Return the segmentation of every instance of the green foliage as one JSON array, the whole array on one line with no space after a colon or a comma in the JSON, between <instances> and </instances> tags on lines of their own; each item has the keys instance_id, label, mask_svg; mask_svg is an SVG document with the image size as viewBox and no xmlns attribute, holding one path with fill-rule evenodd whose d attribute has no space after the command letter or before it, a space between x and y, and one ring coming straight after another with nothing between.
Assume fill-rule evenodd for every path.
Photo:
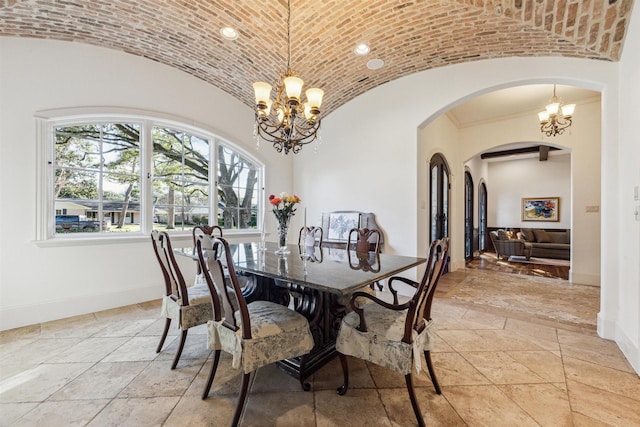
<instances>
[{"instance_id":1,"label":"green foliage","mask_svg":"<svg viewBox=\"0 0 640 427\"><path fill-rule=\"evenodd\" d=\"M102 178L102 201L127 201L140 199L140 168L141 156L140 125L133 123L97 123L56 128L55 137L56 180L54 198L59 199L99 199L98 186ZM177 129L155 126L152 130L152 140L153 150L152 161L154 204L165 207L173 218L179 206L207 206L210 195L209 186L209 141ZM247 212L251 210L258 179L257 168L239 154L219 143L218 148L217 198L222 205L233 209L225 209L222 214L224 226L228 228L246 228L252 225L252 215L233 215L234 212ZM174 226L170 220L169 227Z\"/></svg>"}]
</instances>

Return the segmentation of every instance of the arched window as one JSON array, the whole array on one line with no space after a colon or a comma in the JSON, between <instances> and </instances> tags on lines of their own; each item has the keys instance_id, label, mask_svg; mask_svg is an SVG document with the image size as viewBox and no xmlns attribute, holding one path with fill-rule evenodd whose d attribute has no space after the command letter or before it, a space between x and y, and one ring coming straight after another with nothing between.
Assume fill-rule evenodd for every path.
<instances>
[{"instance_id":1,"label":"arched window","mask_svg":"<svg viewBox=\"0 0 640 427\"><path fill-rule=\"evenodd\" d=\"M71 117L49 117L40 121L41 171L39 195L38 240L79 236L122 236L149 233L153 228L177 232L190 230L194 225L217 224L228 230L249 230L257 228L261 196L263 166L239 148L209 132L180 122L139 115L93 113L89 115L75 114Z\"/></svg>"}]
</instances>

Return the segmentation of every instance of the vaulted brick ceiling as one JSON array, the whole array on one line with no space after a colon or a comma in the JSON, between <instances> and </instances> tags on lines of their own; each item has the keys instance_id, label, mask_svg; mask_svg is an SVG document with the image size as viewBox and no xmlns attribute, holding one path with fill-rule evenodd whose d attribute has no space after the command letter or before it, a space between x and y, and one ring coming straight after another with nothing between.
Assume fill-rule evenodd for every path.
<instances>
[{"instance_id":1,"label":"vaulted brick ceiling","mask_svg":"<svg viewBox=\"0 0 640 427\"><path fill-rule=\"evenodd\" d=\"M305 82L305 87L318 86L326 90L322 110L325 116L349 100L381 84L416 72L450 64L501 57L560 56L616 61L620 58L633 0L565 0L291 0L291 66ZM274 83L287 64L287 0L134 0L6 0L0 11L0 35L34 37L87 43L123 51L175 67L220 88L250 106L254 105L252 83L259 80ZM234 41L223 40L218 30L225 26L235 27L241 35ZM363 57L356 56L353 51L358 42L370 43L371 53ZM367 60L380 58L386 63L382 69L371 71L366 66Z\"/></svg>"}]
</instances>

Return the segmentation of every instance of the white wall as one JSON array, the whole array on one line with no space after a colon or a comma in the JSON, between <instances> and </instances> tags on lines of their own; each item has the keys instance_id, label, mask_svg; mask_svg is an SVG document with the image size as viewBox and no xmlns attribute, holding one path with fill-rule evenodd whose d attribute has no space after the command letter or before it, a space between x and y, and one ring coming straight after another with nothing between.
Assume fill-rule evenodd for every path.
<instances>
[{"instance_id":1,"label":"white wall","mask_svg":"<svg viewBox=\"0 0 640 427\"><path fill-rule=\"evenodd\" d=\"M473 202L474 206L473 217L473 224L474 228L479 228L479 192L480 184L484 183L489 189L488 184L489 174L488 169L489 163L481 159L480 156L475 156L465 163L465 169L470 173L473 180L473 184L474 188L473 193Z\"/></svg>"},{"instance_id":2,"label":"white wall","mask_svg":"<svg viewBox=\"0 0 640 427\"><path fill-rule=\"evenodd\" d=\"M488 179L491 183L488 187L488 227L507 227L511 228L530 227L570 229L571 225L571 157L569 153L559 156L549 156L547 161L540 162L536 156L518 160L488 162ZM560 197L559 222L523 222L521 216L521 199L527 197Z\"/></svg>"},{"instance_id":3,"label":"white wall","mask_svg":"<svg viewBox=\"0 0 640 427\"><path fill-rule=\"evenodd\" d=\"M603 275L610 277L619 284L618 288L605 293L602 297L605 308L601 311L598 326L600 335L615 339L637 372L640 372L640 200L634 200L634 189L640 190L640 139L638 135L638 120L640 116L640 2L635 1L631 24L625 38L625 45L620 64L620 80L623 84L618 104L613 107L618 112L618 121L610 124L618 129L618 146L616 150L603 149L603 205L611 205L612 209L603 212L603 224L608 224L608 232L603 234L603 239L611 249L612 256L604 260L602 265Z\"/></svg>"},{"instance_id":4,"label":"white wall","mask_svg":"<svg viewBox=\"0 0 640 427\"><path fill-rule=\"evenodd\" d=\"M3 202L0 226L0 329L6 329L158 298L162 282L159 268L153 254L148 235L110 244L90 240L81 246L38 247L34 244L36 219L35 194L36 163L35 114L41 110L94 106L120 107L156 111L175 119L186 118L190 124L198 124L244 148L277 173L268 175L266 182L267 191L279 192L291 188L291 160L266 147L256 151L253 139L253 111L225 93L197 79L152 61L115 51L76 43L0 37L0 192ZM275 232L275 222L269 217L268 229ZM190 237L185 236L181 243L188 244Z\"/></svg>"}]
</instances>

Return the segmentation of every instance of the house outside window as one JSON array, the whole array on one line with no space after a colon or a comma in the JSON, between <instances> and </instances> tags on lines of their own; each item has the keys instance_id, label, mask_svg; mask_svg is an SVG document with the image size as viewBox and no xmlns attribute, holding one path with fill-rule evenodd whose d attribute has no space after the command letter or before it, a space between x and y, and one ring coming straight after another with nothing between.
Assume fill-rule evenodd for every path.
<instances>
[{"instance_id":1,"label":"house outside window","mask_svg":"<svg viewBox=\"0 0 640 427\"><path fill-rule=\"evenodd\" d=\"M39 179L38 240L94 236L112 236L147 234L154 229L172 232L190 232L194 225L217 224L230 232L256 231L262 197L264 166L237 147L209 132L176 122L137 116L107 115L97 118L95 114L84 117L80 114L70 118L50 118L39 121L39 141L42 151L39 161L47 171Z\"/></svg>"}]
</instances>

